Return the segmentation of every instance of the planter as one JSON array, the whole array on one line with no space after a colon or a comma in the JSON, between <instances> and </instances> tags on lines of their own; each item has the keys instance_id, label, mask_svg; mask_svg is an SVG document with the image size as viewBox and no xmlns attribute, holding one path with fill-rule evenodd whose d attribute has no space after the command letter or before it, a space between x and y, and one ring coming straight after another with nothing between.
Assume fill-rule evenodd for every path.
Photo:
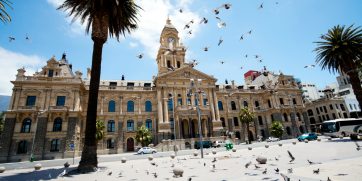
<instances>
[{"instance_id":1,"label":"planter","mask_svg":"<svg viewBox=\"0 0 362 181\"><path fill-rule=\"evenodd\" d=\"M184 170L180 168L175 168L174 170L173 168L174 177L177 177L175 178L179 177L183 177L183 174Z\"/></svg>"},{"instance_id":2,"label":"planter","mask_svg":"<svg viewBox=\"0 0 362 181\"><path fill-rule=\"evenodd\" d=\"M215 154L217 153L216 150L212 150L212 154L216 155Z\"/></svg>"},{"instance_id":3,"label":"planter","mask_svg":"<svg viewBox=\"0 0 362 181\"><path fill-rule=\"evenodd\" d=\"M294 141L291 143L294 145L296 145L296 142Z\"/></svg>"},{"instance_id":4,"label":"planter","mask_svg":"<svg viewBox=\"0 0 362 181\"><path fill-rule=\"evenodd\" d=\"M153 156L151 154L149 157L148 155L148 160L151 161L153 160Z\"/></svg>"},{"instance_id":5,"label":"planter","mask_svg":"<svg viewBox=\"0 0 362 181\"><path fill-rule=\"evenodd\" d=\"M267 158L262 156L258 156L256 159L256 161L260 164L266 164L267 160Z\"/></svg>"},{"instance_id":6,"label":"planter","mask_svg":"<svg viewBox=\"0 0 362 181\"><path fill-rule=\"evenodd\" d=\"M6 168L4 167L0 167L0 173L1 173L5 172Z\"/></svg>"},{"instance_id":7,"label":"planter","mask_svg":"<svg viewBox=\"0 0 362 181\"><path fill-rule=\"evenodd\" d=\"M252 150L252 147L248 147L248 150Z\"/></svg>"},{"instance_id":8,"label":"planter","mask_svg":"<svg viewBox=\"0 0 362 181\"><path fill-rule=\"evenodd\" d=\"M175 158L175 154L173 153L170 155L171 159L174 159Z\"/></svg>"},{"instance_id":9,"label":"planter","mask_svg":"<svg viewBox=\"0 0 362 181\"><path fill-rule=\"evenodd\" d=\"M36 170L40 170L42 166L39 162L38 164L34 165L34 169Z\"/></svg>"},{"instance_id":10,"label":"planter","mask_svg":"<svg viewBox=\"0 0 362 181\"><path fill-rule=\"evenodd\" d=\"M277 144L281 147L282 145L282 143Z\"/></svg>"},{"instance_id":11,"label":"planter","mask_svg":"<svg viewBox=\"0 0 362 181\"><path fill-rule=\"evenodd\" d=\"M198 151L195 151L193 154L195 157L198 156Z\"/></svg>"},{"instance_id":12,"label":"planter","mask_svg":"<svg viewBox=\"0 0 362 181\"><path fill-rule=\"evenodd\" d=\"M127 160L124 156L123 158L122 156L121 163L126 163Z\"/></svg>"},{"instance_id":13,"label":"planter","mask_svg":"<svg viewBox=\"0 0 362 181\"><path fill-rule=\"evenodd\" d=\"M235 152L236 152L236 148L232 148L232 151Z\"/></svg>"},{"instance_id":14,"label":"planter","mask_svg":"<svg viewBox=\"0 0 362 181\"><path fill-rule=\"evenodd\" d=\"M265 148L269 148L269 145L265 145Z\"/></svg>"}]
</instances>

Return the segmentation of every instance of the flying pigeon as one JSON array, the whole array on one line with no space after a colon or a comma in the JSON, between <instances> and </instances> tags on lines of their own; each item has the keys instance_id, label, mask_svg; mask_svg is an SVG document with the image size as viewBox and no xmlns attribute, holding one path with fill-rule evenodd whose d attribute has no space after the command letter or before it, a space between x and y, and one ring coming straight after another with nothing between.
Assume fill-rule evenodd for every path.
<instances>
[{"instance_id":1,"label":"flying pigeon","mask_svg":"<svg viewBox=\"0 0 362 181\"><path fill-rule=\"evenodd\" d=\"M258 9L262 9L263 7L263 2L259 7Z\"/></svg>"},{"instance_id":2,"label":"flying pigeon","mask_svg":"<svg viewBox=\"0 0 362 181\"><path fill-rule=\"evenodd\" d=\"M245 35L241 35L240 38L240 40L243 40L245 38L243 36Z\"/></svg>"},{"instance_id":3,"label":"flying pigeon","mask_svg":"<svg viewBox=\"0 0 362 181\"><path fill-rule=\"evenodd\" d=\"M295 159L295 158L289 150L287 150L288 154L291 159L289 162L293 162Z\"/></svg>"},{"instance_id":4,"label":"flying pigeon","mask_svg":"<svg viewBox=\"0 0 362 181\"><path fill-rule=\"evenodd\" d=\"M224 61L220 61L221 65L222 64L226 63Z\"/></svg>"},{"instance_id":5,"label":"flying pigeon","mask_svg":"<svg viewBox=\"0 0 362 181\"><path fill-rule=\"evenodd\" d=\"M180 13L183 13L183 9L181 7L179 10Z\"/></svg>"},{"instance_id":6,"label":"flying pigeon","mask_svg":"<svg viewBox=\"0 0 362 181\"><path fill-rule=\"evenodd\" d=\"M143 53L142 53L136 56L140 59L142 59L144 55Z\"/></svg>"},{"instance_id":7,"label":"flying pigeon","mask_svg":"<svg viewBox=\"0 0 362 181\"><path fill-rule=\"evenodd\" d=\"M208 22L208 18L207 20L204 16L203 18L200 22L201 25L202 23L207 24Z\"/></svg>"},{"instance_id":8,"label":"flying pigeon","mask_svg":"<svg viewBox=\"0 0 362 181\"><path fill-rule=\"evenodd\" d=\"M189 33L188 34L192 35L190 34L192 34L192 30L191 30L187 32Z\"/></svg>"},{"instance_id":9,"label":"flying pigeon","mask_svg":"<svg viewBox=\"0 0 362 181\"><path fill-rule=\"evenodd\" d=\"M25 39L28 41L30 41L30 36L29 38L28 34L26 34Z\"/></svg>"},{"instance_id":10,"label":"flying pigeon","mask_svg":"<svg viewBox=\"0 0 362 181\"><path fill-rule=\"evenodd\" d=\"M220 37L218 44L219 47L223 41L222 37Z\"/></svg>"},{"instance_id":11,"label":"flying pigeon","mask_svg":"<svg viewBox=\"0 0 362 181\"><path fill-rule=\"evenodd\" d=\"M15 41L15 37L9 36L8 39L9 37L9 42Z\"/></svg>"},{"instance_id":12,"label":"flying pigeon","mask_svg":"<svg viewBox=\"0 0 362 181\"><path fill-rule=\"evenodd\" d=\"M226 23L224 22L218 22L217 24L218 28L221 28L219 29L224 28L226 27Z\"/></svg>"},{"instance_id":13,"label":"flying pigeon","mask_svg":"<svg viewBox=\"0 0 362 181\"><path fill-rule=\"evenodd\" d=\"M224 6L225 9L230 9L231 5L232 4L227 3L222 5Z\"/></svg>"},{"instance_id":14,"label":"flying pigeon","mask_svg":"<svg viewBox=\"0 0 362 181\"><path fill-rule=\"evenodd\" d=\"M204 47L203 49L204 51L208 51L208 47Z\"/></svg>"}]
</instances>

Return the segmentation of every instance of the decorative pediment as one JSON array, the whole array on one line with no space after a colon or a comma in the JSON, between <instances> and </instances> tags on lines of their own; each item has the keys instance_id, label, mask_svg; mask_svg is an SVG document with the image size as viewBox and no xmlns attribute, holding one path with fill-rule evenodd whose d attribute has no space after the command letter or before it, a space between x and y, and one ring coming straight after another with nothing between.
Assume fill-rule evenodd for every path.
<instances>
[{"instance_id":1,"label":"decorative pediment","mask_svg":"<svg viewBox=\"0 0 362 181\"><path fill-rule=\"evenodd\" d=\"M184 66L184 67L177 69L174 71L170 71L157 77L156 76L155 82L159 81L160 80L171 80L190 79L201 79L207 81L215 82L218 80L213 77L195 69L190 66Z\"/></svg>"},{"instance_id":2,"label":"decorative pediment","mask_svg":"<svg viewBox=\"0 0 362 181\"><path fill-rule=\"evenodd\" d=\"M71 92L65 89L57 89L59 90L54 90L54 93L57 94L65 94L69 95Z\"/></svg>"}]
</instances>

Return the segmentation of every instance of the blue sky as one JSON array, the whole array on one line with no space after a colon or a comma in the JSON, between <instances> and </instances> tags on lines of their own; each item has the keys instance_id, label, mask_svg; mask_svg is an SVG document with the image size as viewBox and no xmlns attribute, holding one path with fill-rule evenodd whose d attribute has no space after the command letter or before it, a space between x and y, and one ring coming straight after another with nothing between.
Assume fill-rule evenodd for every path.
<instances>
[{"instance_id":1,"label":"blue sky","mask_svg":"<svg viewBox=\"0 0 362 181\"><path fill-rule=\"evenodd\" d=\"M318 41L320 35L336 24L362 26L362 15L360 11L362 1L358 0L204 0L136 0L143 9L140 13L139 29L118 42L110 38L104 47L101 79L119 79L123 73L128 80L151 80L153 75L157 75L157 67L155 59L160 33L168 16L179 31L183 43L188 49L186 56L188 60L194 59L198 60L199 64L196 69L215 76L219 83L224 83L225 79L232 80L239 84L244 84L243 75L247 70L261 70L265 65L269 71L277 72L281 71L285 74L291 74L305 82L315 83L320 89L335 81L335 74L331 74L326 70L322 71L319 66L308 69L302 68L306 65L314 64L316 52L312 52L316 45L312 42ZM59 59L62 53L66 51L68 59L73 65L73 70L81 70L85 76L86 68L91 66L92 42L89 35L85 34L84 27L78 22L71 23L71 19L66 17L65 13L55 9L64 0L51 0L17 1L13 0L13 10L8 10L12 18L12 23L0 24L0 71L2 75L0 79L0 94L11 94L12 86L9 81L15 79L16 70L24 65L29 76L36 70L44 66L46 61L54 55ZM218 21L212 11L224 3L232 3L230 10L221 9L219 16L226 24L226 28L217 28ZM194 18L195 22L191 27L193 33L190 37L184 29L184 25ZM207 24L198 23L203 16L209 20ZM252 29L252 34L244 34L244 40L240 41L240 36ZM140 60L135 56L143 52L146 56ZM225 41L220 46L216 46L220 37ZM9 42L8 36L16 37L15 41ZM210 47L207 53L201 49L206 46ZM254 56L259 54L260 58L255 60ZM183 13L178 12L179 8L183 8ZM25 39L26 35L30 36L30 40ZM257 8L263 3L263 9ZM247 53L249 58L244 58ZM225 61L224 65L219 63Z\"/></svg>"}]
</instances>

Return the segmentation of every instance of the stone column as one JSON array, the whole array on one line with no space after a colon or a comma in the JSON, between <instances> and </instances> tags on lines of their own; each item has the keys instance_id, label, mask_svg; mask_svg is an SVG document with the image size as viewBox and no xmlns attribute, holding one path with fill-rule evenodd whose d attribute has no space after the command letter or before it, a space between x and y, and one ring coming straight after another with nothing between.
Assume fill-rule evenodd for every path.
<instances>
[{"instance_id":1,"label":"stone column","mask_svg":"<svg viewBox=\"0 0 362 181\"><path fill-rule=\"evenodd\" d=\"M158 122L161 123L159 122L164 122L163 117L162 105L161 90L157 90L157 95L158 109L157 107L158 111Z\"/></svg>"},{"instance_id":2,"label":"stone column","mask_svg":"<svg viewBox=\"0 0 362 181\"><path fill-rule=\"evenodd\" d=\"M140 111L138 111L140 115L141 113L141 97L137 98L139 99L138 110Z\"/></svg>"},{"instance_id":3,"label":"stone column","mask_svg":"<svg viewBox=\"0 0 362 181\"><path fill-rule=\"evenodd\" d=\"M168 98L163 98L164 102L164 122L167 123L169 122L168 109Z\"/></svg>"},{"instance_id":4,"label":"stone column","mask_svg":"<svg viewBox=\"0 0 362 181\"><path fill-rule=\"evenodd\" d=\"M210 89L208 90L209 100L210 109L211 111L212 121L216 121L215 118L214 102L212 98L212 90Z\"/></svg>"},{"instance_id":5,"label":"stone column","mask_svg":"<svg viewBox=\"0 0 362 181\"><path fill-rule=\"evenodd\" d=\"M219 121L220 121L220 117L218 105L218 101L215 90L212 91L213 93L214 102L215 106L216 120Z\"/></svg>"},{"instance_id":6,"label":"stone column","mask_svg":"<svg viewBox=\"0 0 362 181\"><path fill-rule=\"evenodd\" d=\"M104 99L104 96L101 96L101 107L100 114L103 115Z\"/></svg>"},{"instance_id":7,"label":"stone column","mask_svg":"<svg viewBox=\"0 0 362 181\"><path fill-rule=\"evenodd\" d=\"M123 98L122 96L119 96L119 101L120 99L119 103L120 111L121 116L123 112L122 109L122 104L123 100L122 102Z\"/></svg>"},{"instance_id":8,"label":"stone column","mask_svg":"<svg viewBox=\"0 0 362 181\"><path fill-rule=\"evenodd\" d=\"M182 103L183 101L182 107L188 106L187 105L187 100L186 96L187 92L186 94L186 88L182 88Z\"/></svg>"}]
</instances>

